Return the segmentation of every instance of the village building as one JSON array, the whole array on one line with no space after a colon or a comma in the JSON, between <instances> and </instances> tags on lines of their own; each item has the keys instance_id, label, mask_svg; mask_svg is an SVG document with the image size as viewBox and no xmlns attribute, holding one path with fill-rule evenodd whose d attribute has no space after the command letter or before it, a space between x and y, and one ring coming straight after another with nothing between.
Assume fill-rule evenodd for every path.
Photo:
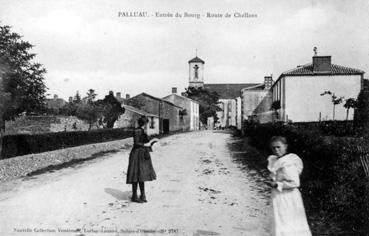
<instances>
[{"instance_id":1,"label":"village building","mask_svg":"<svg viewBox=\"0 0 369 236\"><path fill-rule=\"evenodd\" d=\"M53 110L55 111L59 111L59 109L60 109L64 106L65 106L67 102L63 99L58 97L59 96L55 94L53 98L51 99L46 99L45 101L47 109Z\"/></svg>"},{"instance_id":2,"label":"village building","mask_svg":"<svg viewBox=\"0 0 369 236\"><path fill-rule=\"evenodd\" d=\"M181 107L174 104L173 103L163 99L155 97L146 93L142 93L129 99L129 100L133 100L137 104L137 108L151 114L157 115L159 119L159 127L160 133L165 133L182 130L183 126L183 120L181 114L184 108Z\"/></svg>"},{"instance_id":3,"label":"village building","mask_svg":"<svg viewBox=\"0 0 369 236\"><path fill-rule=\"evenodd\" d=\"M114 128L133 128L138 127L138 119L143 116L147 118L149 120L148 121L145 127L145 133L148 135L158 135L159 133L159 118L157 115L149 113L131 106L127 105L123 105L122 107L124 107L125 111L118 119L114 124Z\"/></svg>"},{"instance_id":4,"label":"village building","mask_svg":"<svg viewBox=\"0 0 369 236\"><path fill-rule=\"evenodd\" d=\"M266 122L274 121L293 122L309 122L329 120L346 120L347 110L343 106L345 99L353 98L356 99L362 87L364 71L331 63L331 56L319 56L315 55L312 59L312 63L306 64L282 73L273 85L270 91L269 104L253 114L260 120L272 108L273 112L269 119L262 119ZM334 106L332 102L332 95L338 98L343 97L343 102ZM353 117L351 112L347 118L352 121Z\"/></svg>"},{"instance_id":5,"label":"village building","mask_svg":"<svg viewBox=\"0 0 369 236\"><path fill-rule=\"evenodd\" d=\"M182 125L182 130L186 131L190 131L199 130L199 104L198 102L186 97L177 94L177 88L172 88L172 94L168 95L162 99L170 102L180 107L184 108L184 109L180 117Z\"/></svg>"},{"instance_id":6,"label":"village building","mask_svg":"<svg viewBox=\"0 0 369 236\"><path fill-rule=\"evenodd\" d=\"M118 101L122 104L125 104L126 102L126 100L130 99L130 95L128 94L126 94L125 98L122 97L121 92L116 92L116 96L115 97L117 100Z\"/></svg>"},{"instance_id":7,"label":"village building","mask_svg":"<svg viewBox=\"0 0 369 236\"><path fill-rule=\"evenodd\" d=\"M273 84L272 76L264 76L264 83L258 84L257 85L244 88L241 90L242 108L242 121L249 120L255 120L255 113L259 114L258 115L257 120L263 123L270 121L270 117L272 116L270 90Z\"/></svg>"},{"instance_id":8,"label":"village building","mask_svg":"<svg viewBox=\"0 0 369 236\"><path fill-rule=\"evenodd\" d=\"M202 87L216 92L219 96L219 106L221 110L217 112L218 121L214 125L220 128L233 127L240 129L242 124L242 108L241 89L258 85L254 83L240 83L210 84L204 83L204 67L205 61L196 56L196 57L188 61L189 67L189 87Z\"/></svg>"}]
</instances>

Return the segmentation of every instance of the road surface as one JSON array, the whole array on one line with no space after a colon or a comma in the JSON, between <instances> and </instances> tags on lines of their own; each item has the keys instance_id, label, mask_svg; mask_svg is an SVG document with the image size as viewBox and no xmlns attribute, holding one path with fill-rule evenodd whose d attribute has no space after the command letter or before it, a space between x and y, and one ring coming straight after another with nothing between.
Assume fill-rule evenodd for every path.
<instances>
[{"instance_id":1,"label":"road surface","mask_svg":"<svg viewBox=\"0 0 369 236\"><path fill-rule=\"evenodd\" d=\"M130 149L121 150L75 166L13 181L2 184L0 191L0 235L139 235L268 235L270 211L268 203L268 194L263 193L265 186L261 184L256 173L249 173L247 168L235 160L235 156L244 155L242 151L231 151L229 147L234 141L230 134L210 131L203 131L178 134L163 138L153 147L152 159L157 175L157 180L145 183L148 203L130 203L131 186L124 183Z\"/></svg>"}]
</instances>

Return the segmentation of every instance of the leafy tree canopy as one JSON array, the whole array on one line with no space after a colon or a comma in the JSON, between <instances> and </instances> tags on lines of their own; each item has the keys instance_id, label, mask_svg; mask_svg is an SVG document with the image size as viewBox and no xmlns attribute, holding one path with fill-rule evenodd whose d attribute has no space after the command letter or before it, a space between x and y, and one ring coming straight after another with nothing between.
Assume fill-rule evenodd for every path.
<instances>
[{"instance_id":1,"label":"leafy tree canopy","mask_svg":"<svg viewBox=\"0 0 369 236\"><path fill-rule=\"evenodd\" d=\"M12 32L10 26L0 26L0 54L4 63L8 67L8 71L4 77L4 91L10 94L10 98L5 108L3 118L7 120L11 119L23 112L31 113L40 111L44 107L45 95L47 88L44 82L44 75L47 71L40 63L32 62L36 54L30 52L33 46L33 45L28 42L23 40L19 34Z\"/></svg>"},{"instance_id":2,"label":"leafy tree canopy","mask_svg":"<svg viewBox=\"0 0 369 236\"><path fill-rule=\"evenodd\" d=\"M355 126L358 132L367 135L369 132L369 86L364 86L364 89L362 89L358 96L356 104L356 109L354 115L354 120ZM363 82L368 84L368 80Z\"/></svg>"},{"instance_id":3,"label":"leafy tree canopy","mask_svg":"<svg viewBox=\"0 0 369 236\"><path fill-rule=\"evenodd\" d=\"M207 124L207 121L208 117L213 117L215 122L218 120L218 116L217 118L216 112L221 110L218 105L219 100L219 96L216 91L211 91L208 89L201 87L196 88L194 87L189 87L185 89L187 91L183 94L187 97L199 102L199 106L200 120L203 124Z\"/></svg>"},{"instance_id":4,"label":"leafy tree canopy","mask_svg":"<svg viewBox=\"0 0 369 236\"><path fill-rule=\"evenodd\" d=\"M113 93L110 92L103 100L99 100L98 99L97 104L103 107L102 110L102 114L103 118L102 119L102 123L108 128L113 128L114 126L115 121L117 121L120 115L122 115L125 111L126 110L122 107L120 102L114 97Z\"/></svg>"}]
</instances>

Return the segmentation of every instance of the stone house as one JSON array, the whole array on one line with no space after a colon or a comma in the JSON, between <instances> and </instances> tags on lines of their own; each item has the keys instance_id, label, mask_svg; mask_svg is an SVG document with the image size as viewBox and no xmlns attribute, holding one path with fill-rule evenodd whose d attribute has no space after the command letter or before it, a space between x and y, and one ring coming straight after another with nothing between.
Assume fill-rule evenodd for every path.
<instances>
[{"instance_id":1,"label":"stone house","mask_svg":"<svg viewBox=\"0 0 369 236\"><path fill-rule=\"evenodd\" d=\"M47 99L45 100L46 104L46 107L51 110L57 111L62 108L62 107L66 105L67 102L63 99L58 97L59 96L55 94L53 98L51 99Z\"/></svg>"},{"instance_id":2,"label":"stone house","mask_svg":"<svg viewBox=\"0 0 369 236\"><path fill-rule=\"evenodd\" d=\"M181 118L181 113L184 108L176 105L166 100L159 98L153 96L146 93L142 93L129 99L131 100L135 100L139 106L139 109L151 114L157 115L159 119L159 127L160 133L165 133L169 132L182 130L183 126L183 121Z\"/></svg>"},{"instance_id":3,"label":"stone house","mask_svg":"<svg viewBox=\"0 0 369 236\"><path fill-rule=\"evenodd\" d=\"M151 135L158 135L159 133L159 118L157 115L149 113L131 106L127 105L122 105L125 109L124 115L123 113L114 124L114 128L134 128L138 126L137 122L140 117L145 116L148 120L148 122L145 127L146 134Z\"/></svg>"},{"instance_id":4,"label":"stone house","mask_svg":"<svg viewBox=\"0 0 369 236\"><path fill-rule=\"evenodd\" d=\"M257 117L258 121L265 123L271 121L272 112L271 107L271 101L270 90L272 86L273 82L272 76L264 76L264 83L258 84L257 85L244 88L241 90L242 108L242 120L251 120L256 118L256 114L258 114Z\"/></svg>"},{"instance_id":5,"label":"stone house","mask_svg":"<svg viewBox=\"0 0 369 236\"><path fill-rule=\"evenodd\" d=\"M182 130L187 131L199 130L199 104L198 102L186 97L177 94L177 88L172 88L172 94L168 95L162 99L170 102L180 107L184 108L185 113L180 116L181 121L183 125L183 126Z\"/></svg>"}]
</instances>

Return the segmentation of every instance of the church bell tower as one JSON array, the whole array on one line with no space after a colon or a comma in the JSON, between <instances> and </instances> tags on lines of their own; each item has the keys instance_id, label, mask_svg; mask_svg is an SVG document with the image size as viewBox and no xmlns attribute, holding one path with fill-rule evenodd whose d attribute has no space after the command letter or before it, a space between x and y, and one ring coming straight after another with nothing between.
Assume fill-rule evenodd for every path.
<instances>
[{"instance_id":1,"label":"church bell tower","mask_svg":"<svg viewBox=\"0 0 369 236\"><path fill-rule=\"evenodd\" d=\"M189 87L203 87L204 83L204 66L205 62L201 59L196 56L196 57L192 59L188 62L189 64Z\"/></svg>"}]
</instances>

